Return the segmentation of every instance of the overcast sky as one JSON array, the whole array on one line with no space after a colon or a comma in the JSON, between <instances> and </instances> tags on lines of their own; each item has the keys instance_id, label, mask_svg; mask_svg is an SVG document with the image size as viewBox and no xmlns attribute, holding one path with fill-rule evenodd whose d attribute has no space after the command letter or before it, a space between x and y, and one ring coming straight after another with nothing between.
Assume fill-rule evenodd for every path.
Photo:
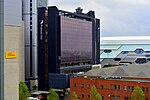
<instances>
[{"instance_id":1,"label":"overcast sky","mask_svg":"<svg viewBox=\"0 0 150 100\"><path fill-rule=\"evenodd\" d=\"M79 7L83 8L83 12L86 13L90 10L94 10L96 14L96 17L101 19L101 36L150 36L150 0L48 0L48 4L49 6L54 5L58 7L59 9L74 12L77 7Z\"/></svg>"}]
</instances>

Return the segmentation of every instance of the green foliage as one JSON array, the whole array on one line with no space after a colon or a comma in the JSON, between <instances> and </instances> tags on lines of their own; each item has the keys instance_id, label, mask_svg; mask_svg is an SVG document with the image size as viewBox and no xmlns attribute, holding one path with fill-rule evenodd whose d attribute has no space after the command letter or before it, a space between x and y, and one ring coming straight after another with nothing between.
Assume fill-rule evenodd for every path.
<instances>
[{"instance_id":1,"label":"green foliage","mask_svg":"<svg viewBox=\"0 0 150 100\"><path fill-rule=\"evenodd\" d=\"M36 84L35 86L34 84L32 87L33 90L36 90L37 88Z\"/></svg>"},{"instance_id":2,"label":"green foliage","mask_svg":"<svg viewBox=\"0 0 150 100\"><path fill-rule=\"evenodd\" d=\"M52 87L49 91L50 93L48 97L47 96L47 100L58 100L59 96L58 98L58 95Z\"/></svg>"},{"instance_id":3,"label":"green foliage","mask_svg":"<svg viewBox=\"0 0 150 100\"><path fill-rule=\"evenodd\" d=\"M111 64L107 64L109 65L104 65L103 68L106 68L114 66Z\"/></svg>"},{"instance_id":4,"label":"green foliage","mask_svg":"<svg viewBox=\"0 0 150 100\"><path fill-rule=\"evenodd\" d=\"M73 92L71 100L79 100L77 95L76 92Z\"/></svg>"},{"instance_id":5,"label":"green foliage","mask_svg":"<svg viewBox=\"0 0 150 100\"><path fill-rule=\"evenodd\" d=\"M112 67L112 64L108 64L108 67Z\"/></svg>"},{"instance_id":6,"label":"green foliage","mask_svg":"<svg viewBox=\"0 0 150 100\"><path fill-rule=\"evenodd\" d=\"M145 100L145 95L142 90L138 85L134 90L131 96L131 100Z\"/></svg>"},{"instance_id":7,"label":"green foliage","mask_svg":"<svg viewBox=\"0 0 150 100\"><path fill-rule=\"evenodd\" d=\"M102 100L102 98L98 91L97 90L95 86L92 86L90 93L90 100Z\"/></svg>"},{"instance_id":8,"label":"green foliage","mask_svg":"<svg viewBox=\"0 0 150 100\"><path fill-rule=\"evenodd\" d=\"M19 100L27 100L27 99L30 95L30 93L27 86L26 85L23 81L20 81L19 86Z\"/></svg>"}]
</instances>

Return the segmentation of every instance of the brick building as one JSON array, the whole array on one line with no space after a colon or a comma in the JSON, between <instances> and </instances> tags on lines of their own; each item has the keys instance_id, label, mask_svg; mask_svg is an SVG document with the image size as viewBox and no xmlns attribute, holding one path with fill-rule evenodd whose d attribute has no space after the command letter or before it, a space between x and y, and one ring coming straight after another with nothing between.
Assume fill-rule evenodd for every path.
<instances>
[{"instance_id":1,"label":"brick building","mask_svg":"<svg viewBox=\"0 0 150 100\"><path fill-rule=\"evenodd\" d=\"M72 77L70 80L70 89L71 95L69 96L72 96L72 93L75 92L79 98L79 100L89 100L90 98L90 90L93 85L95 85L97 89L102 96L103 100L130 100L131 95L135 87L138 86L142 89L145 95L146 99L146 100L150 100L150 78L145 78L127 77L112 77L104 78L93 76L80 76L76 77Z\"/></svg>"}]
</instances>

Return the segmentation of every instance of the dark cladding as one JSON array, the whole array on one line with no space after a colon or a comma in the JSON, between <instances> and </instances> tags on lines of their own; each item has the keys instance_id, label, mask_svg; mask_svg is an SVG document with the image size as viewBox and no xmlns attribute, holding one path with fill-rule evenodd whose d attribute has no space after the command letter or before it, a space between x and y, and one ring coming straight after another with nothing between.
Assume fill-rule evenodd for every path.
<instances>
[{"instance_id":1,"label":"dark cladding","mask_svg":"<svg viewBox=\"0 0 150 100\"><path fill-rule=\"evenodd\" d=\"M60 10L55 6L50 6L52 7L44 8L45 7L38 8L38 80L39 90L47 89L47 88L51 87L50 82L52 82L53 81L49 78L54 74L60 74L61 76L60 72L64 74L77 73L83 71L91 70L90 69L92 64L99 64L100 62L100 20L96 18L95 17L95 12L90 10L88 13L82 13L82 9L77 7L76 12L71 12ZM60 81L62 80L57 79Z\"/></svg>"},{"instance_id":2,"label":"dark cladding","mask_svg":"<svg viewBox=\"0 0 150 100\"><path fill-rule=\"evenodd\" d=\"M92 22L83 20L76 19L63 16L60 17L61 27L61 58L61 63L72 62L77 62L92 61Z\"/></svg>"}]
</instances>

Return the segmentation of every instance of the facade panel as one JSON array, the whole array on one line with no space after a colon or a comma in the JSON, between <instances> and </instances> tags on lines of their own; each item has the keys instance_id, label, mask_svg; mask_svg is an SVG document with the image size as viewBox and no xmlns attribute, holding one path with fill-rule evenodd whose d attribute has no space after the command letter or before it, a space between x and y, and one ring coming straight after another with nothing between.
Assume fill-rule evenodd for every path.
<instances>
[{"instance_id":1,"label":"facade panel","mask_svg":"<svg viewBox=\"0 0 150 100\"><path fill-rule=\"evenodd\" d=\"M28 46L30 45L30 32L29 34L30 28L30 15L25 15L23 16L24 20L24 24L25 28L24 27L25 35L25 45ZM29 38L26 38L27 37Z\"/></svg>"},{"instance_id":2,"label":"facade panel","mask_svg":"<svg viewBox=\"0 0 150 100\"><path fill-rule=\"evenodd\" d=\"M4 24L6 25L10 25L21 26L22 24L22 0L4 0L4 13L5 11L4 16Z\"/></svg>"},{"instance_id":3,"label":"facade panel","mask_svg":"<svg viewBox=\"0 0 150 100\"><path fill-rule=\"evenodd\" d=\"M38 86L39 90L45 89L46 87L47 79L46 81L45 75L46 71L44 70L47 68L44 68L49 66L46 66L45 61L45 34L46 32L45 27L45 23L44 25L45 21L45 13L46 9L44 8L38 8Z\"/></svg>"},{"instance_id":4,"label":"facade panel","mask_svg":"<svg viewBox=\"0 0 150 100\"><path fill-rule=\"evenodd\" d=\"M59 16L59 9L58 11L57 7L53 6L55 7L49 7L48 10L48 35L49 33L48 38L48 43L49 41L48 46L48 66L51 66L48 68L48 72L51 73L59 73L60 61L59 56L60 58L60 50L61 52L60 47L60 32L59 32L60 30L59 25L60 27Z\"/></svg>"},{"instance_id":5,"label":"facade panel","mask_svg":"<svg viewBox=\"0 0 150 100\"><path fill-rule=\"evenodd\" d=\"M91 61L92 59L92 22L88 21L84 21L84 20L70 18L62 16L61 17L61 22L60 20L61 28L61 63L70 62L78 62Z\"/></svg>"},{"instance_id":6,"label":"facade panel","mask_svg":"<svg viewBox=\"0 0 150 100\"><path fill-rule=\"evenodd\" d=\"M49 0L37 0L37 7L47 7L47 1Z\"/></svg>"},{"instance_id":7,"label":"facade panel","mask_svg":"<svg viewBox=\"0 0 150 100\"><path fill-rule=\"evenodd\" d=\"M5 75L4 80L4 99L2 100L19 100L19 86L18 88L19 81L24 81L24 39L23 41L24 36L23 31L23 27L13 26L5 26L4 29L4 50L5 54L7 52L16 52L17 57L13 59L11 59L4 57L4 77ZM11 95L8 95L9 94Z\"/></svg>"}]
</instances>

